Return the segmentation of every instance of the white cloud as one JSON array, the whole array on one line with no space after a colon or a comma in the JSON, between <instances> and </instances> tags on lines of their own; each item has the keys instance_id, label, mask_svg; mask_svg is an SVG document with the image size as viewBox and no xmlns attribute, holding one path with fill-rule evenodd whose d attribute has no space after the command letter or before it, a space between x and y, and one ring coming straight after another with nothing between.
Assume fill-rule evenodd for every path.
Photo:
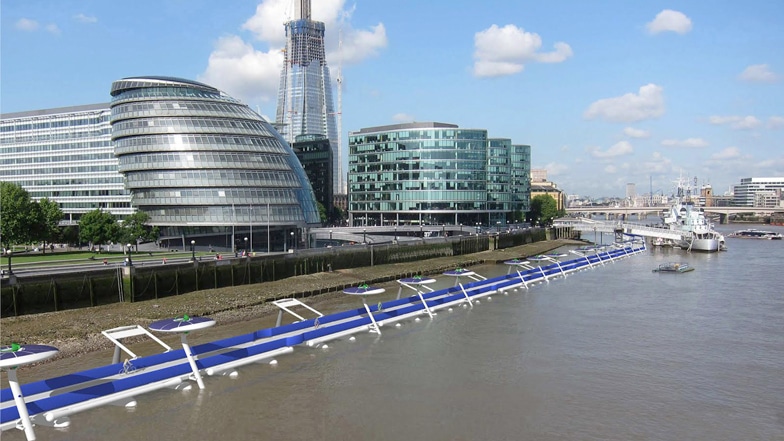
<instances>
[{"instance_id":1,"label":"white cloud","mask_svg":"<svg viewBox=\"0 0 784 441\"><path fill-rule=\"evenodd\" d=\"M592 103L584 113L586 119L602 118L608 121L615 122L635 122L658 117L664 114L665 109L663 91L662 87L652 83L641 87L638 94L630 93L617 97L601 99Z\"/></svg>"},{"instance_id":2,"label":"white cloud","mask_svg":"<svg viewBox=\"0 0 784 441\"><path fill-rule=\"evenodd\" d=\"M608 165L604 168L604 172L609 174L613 174L617 172L617 167L611 164L609 165Z\"/></svg>"},{"instance_id":3,"label":"white cloud","mask_svg":"<svg viewBox=\"0 0 784 441\"><path fill-rule=\"evenodd\" d=\"M231 96L245 100L246 102L254 100L269 101L276 99L279 82L280 71L283 64L283 55L278 49L265 52L257 50L237 36L227 36L219 39L216 43L215 48L210 55L206 71L198 77L198 80L223 90Z\"/></svg>"},{"instance_id":4,"label":"white cloud","mask_svg":"<svg viewBox=\"0 0 784 441\"><path fill-rule=\"evenodd\" d=\"M658 13L652 21L646 24L649 33L656 34L669 31L678 33L679 34L684 34L688 32L692 29L692 24L691 19L681 12L668 9L665 9Z\"/></svg>"},{"instance_id":5,"label":"white cloud","mask_svg":"<svg viewBox=\"0 0 784 441\"><path fill-rule=\"evenodd\" d=\"M388 42L385 27L382 22L365 30L352 28L350 20L355 8L344 9L345 0L323 0L312 3L312 12L311 16L313 20L324 22L326 31L325 40L328 64L334 69L340 59L347 64L356 64L370 57L377 55L380 50L386 47ZM284 48L286 42L284 26L285 22L294 18L294 11L291 7L293 2L289 0L264 0L257 6L255 14L242 25L242 29L252 32L257 40L267 43L271 47ZM339 33L342 38L342 49L339 48Z\"/></svg>"},{"instance_id":6,"label":"white cloud","mask_svg":"<svg viewBox=\"0 0 784 441\"><path fill-rule=\"evenodd\" d=\"M547 172L548 176L560 176L565 174L569 170L568 166L564 164L551 162L547 164L544 168Z\"/></svg>"},{"instance_id":7,"label":"white cloud","mask_svg":"<svg viewBox=\"0 0 784 441\"><path fill-rule=\"evenodd\" d=\"M24 18L20 18L15 24L15 28L19 30L26 31L36 31L39 27L39 23L35 20Z\"/></svg>"},{"instance_id":8,"label":"white cloud","mask_svg":"<svg viewBox=\"0 0 784 441\"><path fill-rule=\"evenodd\" d=\"M40 27L40 24L35 20L24 18L20 18L15 24L15 28L22 31L31 32L37 31ZM60 35L61 32L59 28L56 24L48 24L42 28L52 34L56 35Z\"/></svg>"},{"instance_id":9,"label":"white cloud","mask_svg":"<svg viewBox=\"0 0 784 441\"><path fill-rule=\"evenodd\" d=\"M666 139L661 141L661 145L668 147L700 148L706 147L710 144L701 138L688 138L683 140L671 139Z\"/></svg>"},{"instance_id":10,"label":"white cloud","mask_svg":"<svg viewBox=\"0 0 784 441\"><path fill-rule=\"evenodd\" d=\"M563 62L573 54L571 47L563 42L554 43L554 50L550 52L538 52L542 45L542 39L538 34L530 32L511 24L501 27L494 24L488 28L474 34L474 61L473 74L477 77L494 77L514 74L523 71L526 62L555 63Z\"/></svg>"},{"instance_id":11,"label":"white cloud","mask_svg":"<svg viewBox=\"0 0 784 441\"><path fill-rule=\"evenodd\" d=\"M779 128L784 127L784 117L778 116L771 116L768 120L768 128L774 129L778 129Z\"/></svg>"},{"instance_id":12,"label":"white cloud","mask_svg":"<svg viewBox=\"0 0 784 441\"><path fill-rule=\"evenodd\" d=\"M224 36L216 42L214 51L210 55L208 65L203 74L199 76L201 80L247 102L256 100L271 101L276 99L283 60L282 50L285 46L284 22L294 18L293 2L286 0L263 0L258 5L254 15L242 24L241 28L252 33L255 38L268 48L265 52L257 49L237 35ZM388 44L384 25L380 23L363 30L354 29L349 22L354 9L344 10L345 0L324 0L312 3L312 20L324 21L326 30L325 41L327 62L332 70L332 80L336 79L336 68L341 57L344 64L355 64L375 55ZM339 50L338 33L342 33L342 50Z\"/></svg>"},{"instance_id":13,"label":"white cloud","mask_svg":"<svg viewBox=\"0 0 784 441\"><path fill-rule=\"evenodd\" d=\"M406 113L398 113L394 115L393 114L392 119L396 122L402 123L409 122L414 122L415 120L414 116Z\"/></svg>"},{"instance_id":14,"label":"white cloud","mask_svg":"<svg viewBox=\"0 0 784 441\"><path fill-rule=\"evenodd\" d=\"M82 13L80 13L73 16L73 18L77 21L84 23L95 23L99 20L94 16L88 16Z\"/></svg>"},{"instance_id":15,"label":"white cloud","mask_svg":"<svg viewBox=\"0 0 784 441\"><path fill-rule=\"evenodd\" d=\"M592 157L599 158L610 158L632 154L634 150L631 144L627 141L620 141L610 147L604 151L597 147L590 149L590 153Z\"/></svg>"},{"instance_id":16,"label":"white cloud","mask_svg":"<svg viewBox=\"0 0 784 441\"><path fill-rule=\"evenodd\" d=\"M626 127L623 131L624 135L625 135L632 138L646 138L650 136L650 132L645 130L640 129L636 129L632 127Z\"/></svg>"},{"instance_id":17,"label":"white cloud","mask_svg":"<svg viewBox=\"0 0 784 441\"><path fill-rule=\"evenodd\" d=\"M744 71L739 74L738 78L745 81L752 82L766 82L770 83L779 80L778 76L773 72L772 72L767 64L749 65Z\"/></svg>"},{"instance_id":18,"label":"white cloud","mask_svg":"<svg viewBox=\"0 0 784 441\"><path fill-rule=\"evenodd\" d=\"M717 160L728 160L737 159L741 157L740 150L736 147L727 147L719 152L712 155L710 159Z\"/></svg>"},{"instance_id":19,"label":"white cloud","mask_svg":"<svg viewBox=\"0 0 784 441\"><path fill-rule=\"evenodd\" d=\"M709 123L716 125L728 125L732 128L738 130L746 130L753 129L762 125L761 121L754 116L749 115L744 117L740 116L709 116Z\"/></svg>"}]
</instances>

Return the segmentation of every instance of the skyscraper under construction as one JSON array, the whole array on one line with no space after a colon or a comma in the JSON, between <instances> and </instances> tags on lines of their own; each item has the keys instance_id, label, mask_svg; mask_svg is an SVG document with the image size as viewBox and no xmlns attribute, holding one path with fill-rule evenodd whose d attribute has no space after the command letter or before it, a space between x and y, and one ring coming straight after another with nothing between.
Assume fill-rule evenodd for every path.
<instances>
[{"instance_id":1,"label":"skyscraper under construction","mask_svg":"<svg viewBox=\"0 0 784 441\"><path fill-rule=\"evenodd\" d=\"M332 94L330 72L325 59L325 26L323 22L313 21L311 17L311 0L300 0L295 2L295 18L285 24L287 43L284 52L284 64L282 68L276 114L276 125L286 140L293 144L299 135L321 135L329 139L332 155L332 190L337 193L341 192L341 169L335 107Z\"/></svg>"}]
</instances>

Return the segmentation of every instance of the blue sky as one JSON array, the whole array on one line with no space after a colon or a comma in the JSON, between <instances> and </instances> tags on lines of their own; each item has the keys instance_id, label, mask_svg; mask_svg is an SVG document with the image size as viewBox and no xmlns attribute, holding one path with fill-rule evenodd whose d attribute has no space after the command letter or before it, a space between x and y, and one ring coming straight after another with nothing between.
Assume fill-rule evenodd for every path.
<instances>
[{"instance_id":1,"label":"blue sky","mask_svg":"<svg viewBox=\"0 0 784 441\"><path fill-rule=\"evenodd\" d=\"M342 126L344 146L349 132L365 127L412 121L439 121L488 130L491 137L511 138L514 143L532 145L532 165L548 170L548 177L568 193L592 196L623 196L626 183L637 183L638 194L652 191L670 194L678 176L697 177L699 184L710 183L719 195L745 177L784 177L784 2L772 0L706 1L555 0L550 2L517 0L453 1L379 1L313 0L313 19L326 22L328 60L335 79L340 64L343 72ZM292 0L251 1L171 0L120 2L100 0L1 0L0 112L11 112L109 101L111 81L134 75L167 75L199 80L226 91L273 120L284 41L283 22L294 13ZM338 51L338 33L343 35L342 50Z\"/></svg>"}]
</instances>

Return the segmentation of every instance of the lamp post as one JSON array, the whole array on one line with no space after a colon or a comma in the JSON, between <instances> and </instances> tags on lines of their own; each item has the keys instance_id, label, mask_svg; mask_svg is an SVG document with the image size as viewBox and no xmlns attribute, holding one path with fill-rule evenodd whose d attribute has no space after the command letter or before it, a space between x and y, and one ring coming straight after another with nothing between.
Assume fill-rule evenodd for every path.
<instances>
[{"instance_id":1,"label":"lamp post","mask_svg":"<svg viewBox=\"0 0 784 441\"><path fill-rule=\"evenodd\" d=\"M12 251L10 248L7 250L8 264L8 269L9 277L13 274L12 269L12 260L11 262L12 255Z\"/></svg>"},{"instance_id":2,"label":"lamp post","mask_svg":"<svg viewBox=\"0 0 784 441\"><path fill-rule=\"evenodd\" d=\"M394 230L394 235L395 233L394 238L395 242L399 241L398 240L397 231L397 225L395 225Z\"/></svg>"},{"instance_id":3,"label":"lamp post","mask_svg":"<svg viewBox=\"0 0 784 441\"><path fill-rule=\"evenodd\" d=\"M329 232L330 244L331 244L333 237L333 230L330 230Z\"/></svg>"},{"instance_id":4,"label":"lamp post","mask_svg":"<svg viewBox=\"0 0 784 441\"><path fill-rule=\"evenodd\" d=\"M190 244L191 244L192 257L192 261L195 261L195 240L191 240Z\"/></svg>"},{"instance_id":5,"label":"lamp post","mask_svg":"<svg viewBox=\"0 0 784 441\"><path fill-rule=\"evenodd\" d=\"M129 242L126 246L127 247L128 257L128 266L132 266L132 255L131 257L132 250L132 246Z\"/></svg>"},{"instance_id":6,"label":"lamp post","mask_svg":"<svg viewBox=\"0 0 784 441\"><path fill-rule=\"evenodd\" d=\"M367 243L366 242L366 229L363 228L363 244Z\"/></svg>"},{"instance_id":7,"label":"lamp post","mask_svg":"<svg viewBox=\"0 0 784 441\"><path fill-rule=\"evenodd\" d=\"M244 242L245 246L244 247L244 251L246 256L249 256L248 249L248 237L244 237Z\"/></svg>"},{"instance_id":8,"label":"lamp post","mask_svg":"<svg viewBox=\"0 0 784 441\"><path fill-rule=\"evenodd\" d=\"M294 235L295 235L294 231L292 231L290 232L291 240L291 247L293 250L296 246L295 240L294 239Z\"/></svg>"}]
</instances>

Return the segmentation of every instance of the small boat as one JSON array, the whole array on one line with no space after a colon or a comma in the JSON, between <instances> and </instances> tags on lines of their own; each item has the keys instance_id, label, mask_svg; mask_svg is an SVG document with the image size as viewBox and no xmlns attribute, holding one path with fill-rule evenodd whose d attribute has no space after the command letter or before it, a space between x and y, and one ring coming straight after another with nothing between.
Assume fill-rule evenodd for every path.
<instances>
[{"instance_id":1,"label":"small boat","mask_svg":"<svg viewBox=\"0 0 784 441\"><path fill-rule=\"evenodd\" d=\"M737 238L754 239L776 240L780 240L784 239L784 235L771 231L760 230L754 229L746 229L745 230L741 230L731 233L729 237Z\"/></svg>"},{"instance_id":2,"label":"small boat","mask_svg":"<svg viewBox=\"0 0 784 441\"><path fill-rule=\"evenodd\" d=\"M661 264L655 269L651 271L656 272L671 272L680 273L692 271L695 269L687 263L681 262L670 262Z\"/></svg>"}]
</instances>

